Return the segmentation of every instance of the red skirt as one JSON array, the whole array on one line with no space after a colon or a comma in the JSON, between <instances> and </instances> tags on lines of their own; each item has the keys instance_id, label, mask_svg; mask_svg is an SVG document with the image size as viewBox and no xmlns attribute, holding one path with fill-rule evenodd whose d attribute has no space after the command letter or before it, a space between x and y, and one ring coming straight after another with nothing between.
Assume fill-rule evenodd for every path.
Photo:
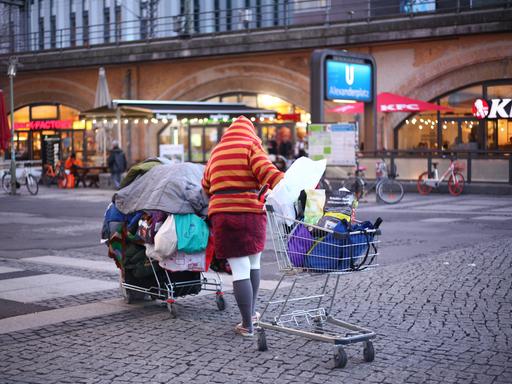
<instances>
[{"instance_id":1,"label":"red skirt","mask_svg":"<svg viewBox=\"0 0 512 384\"><path fill-rule=\"evenodd\" d=\"M224 259L247 256L258 253L263 251L265 247L266 235L266 224L267 222L265 213L260 214L252 213L217 213L210 216L211 229L214 239L215 257L218 259Z\"/></svg>"}]
</instances>

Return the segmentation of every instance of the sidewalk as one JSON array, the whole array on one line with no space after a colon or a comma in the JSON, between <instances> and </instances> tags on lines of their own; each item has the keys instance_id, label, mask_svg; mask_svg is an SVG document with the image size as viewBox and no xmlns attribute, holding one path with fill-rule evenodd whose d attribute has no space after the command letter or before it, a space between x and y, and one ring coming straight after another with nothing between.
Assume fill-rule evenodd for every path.
<instances>
[{"instance_id":1,"label":"sidewalk","mask_svg":"<svg viewBox=\"0 0 512 384\"><path fill-rule=\"evenodd\" d=\"M239 319L232 294L225 295L230 307L224 312L218 312L212 295L189 297L179 301L179 318L172 320L166 309L151 305L116 314L59 324L0 336L0 381L8 383L169 383L349 383L492 383L503 384L512 382L512 287L510 283L512 272L512 240L500 238L477 246L383 267L374 271L343 276L335 316L376 330L379 337L375 340L376 360L372 363L363 362L361 345L348 346L349 363L344 370L332 370L332 346L296 338L281 333L267 332L268 352L257 352L255 339L243 339L234 335L233 326ZM270 291L262 291L261 299L268 297Z\"/></svg>"}]
</instances>

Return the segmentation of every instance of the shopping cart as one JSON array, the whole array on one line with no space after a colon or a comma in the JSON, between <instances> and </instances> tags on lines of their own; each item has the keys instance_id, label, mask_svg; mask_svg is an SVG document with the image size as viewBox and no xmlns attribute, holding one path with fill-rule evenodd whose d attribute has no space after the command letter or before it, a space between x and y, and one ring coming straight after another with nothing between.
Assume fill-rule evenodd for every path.
<instances>
[{"instance_id":1,"label":"shopping cart","mask_svg":"<svg viewBox=\"0 0 512 384\"><path fill-rule=\"evenodd\" d=\"M275 211L268 203L265 207L279 271L283 274L263 310L257 328L257 344L260 351L267 351L266 330L278 331L322 342L332 343L335 347L334 367L344 368L348 359L343 345L363 342L363 359L368 362L374 361L375 354L372 341L376 336L374 331L334 318L332 312L341 275L357 271L367 271L377 266L377 252L380 218L372 228L343 233L322 227L306 224L301 221L282 216ZM295 293L304 281L308 283L308 296L299 295ZM321 285L317 277L325 277L325 283ZM291 279L291 285L282 284L285 279ZM330 281L335 286L330 289ZM316 282L316 292L312 286Z\"/></svg>"},{"instance_id":2,"label":"shopping cart","mask_svg":"<svg viewBox=\"0 0 512 384\"><path fill-rule=\"evenodd\" d=\"M216 293L215 299L217 307L220 311L224 310L226 307L222 285L222 279L216 271L213 277L208 277L202 272L195 273L191 271L171 272L161 267L158 262L146 256L153 275L141 280L136 279L126 268L120 276L120 289L126 303L133 303L141 295L147 295L153 300L161 300L166 303L172 317L176 319L177 315L176 301L178 297L197 294L201 291L211 291ZM200 278L193 278L198 275Z\"/></svg>"}]
</instances>

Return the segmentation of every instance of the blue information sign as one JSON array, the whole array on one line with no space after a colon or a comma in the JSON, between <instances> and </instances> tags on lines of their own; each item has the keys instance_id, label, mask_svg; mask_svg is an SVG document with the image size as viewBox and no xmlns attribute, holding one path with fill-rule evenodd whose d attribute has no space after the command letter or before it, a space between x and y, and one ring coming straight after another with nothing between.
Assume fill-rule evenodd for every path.
<instances>
[{"instance_id":1,"label":"blue information sign","mask_svg":"<svg viewBox=\"0 0 512 384\"><path fill-rule=\"evenodd\" d=\"M361 64L341 62L332 60L326 60L326 99L331 100L339 99L346 100L353 100L357 101L368 102L372 100L372 74L371 65L367 64Z\"/></svg>"}]
</instances>

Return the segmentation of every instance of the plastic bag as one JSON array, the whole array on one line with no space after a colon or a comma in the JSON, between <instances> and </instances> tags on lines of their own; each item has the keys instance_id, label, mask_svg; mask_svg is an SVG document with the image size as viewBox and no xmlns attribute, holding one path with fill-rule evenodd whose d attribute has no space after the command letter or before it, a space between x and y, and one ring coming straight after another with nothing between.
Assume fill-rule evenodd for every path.
<instances>
[{"instance_id":1,"label":"plastic bag","mask_svg":"<svg viewBox=\"0 0 512 384\"><path fill-rule=\"evenodd\" d=\"M178 244L178 239L177 235L174 215L169 215L156 234L154 238L154 245L150 244L145 244L146 248L146 255L153 259L161 261L171 256L176 253Z\"/></svg>"},{"instance_id":2,"label":"plastic bag","mask_svg":"<svg viewBox=\"0 0 512 384\"><path fill-rule=\"evenodd\" d=\"M177 247L179 251L192 254L204 251L208 243L209 231L207 224L201 218L194 214L186 214L182 215L175 215L177 239L178 239L178 243Z\"/></svg>"},{"instance_id":3,"label":"plastic bag","mask_svg":"<svg viewBox=\"0 0 512 384\"><path fill-rule=\"evenodd\" d=\"M326 159L315 161L305 157L301 157L294 162L286 172L284 177L269 194L267 197L267 203L273 206L275 212L285 217L294 218L296 214L294 206L302 190L314 189L318 184L326 168ZM294 222L288 219L286 224L290 225Z\"/></svg>"},{"instance_id":4,"label":"plastic bag","mask_svg":"<svg viewBox=\"0 0 512 384\"><path fill-rule=\"evenodd\" d=\"M321 189L311 189L305 191L307 196L304 214L304 223L316 225L322 217L324 213L324 208L326 197L325 190Z\"/></svg>"}]
</instances>

